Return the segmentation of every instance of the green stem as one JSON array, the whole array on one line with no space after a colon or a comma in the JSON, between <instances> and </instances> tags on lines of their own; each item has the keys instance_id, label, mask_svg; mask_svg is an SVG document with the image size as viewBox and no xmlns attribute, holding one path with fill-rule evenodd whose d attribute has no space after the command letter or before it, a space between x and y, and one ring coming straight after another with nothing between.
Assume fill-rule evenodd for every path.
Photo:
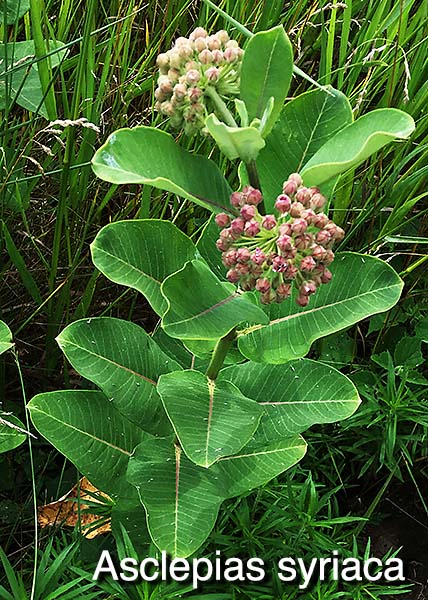
<instances>
[{"instance_id":1,"label":"green stem","mask_svg":"<svg viewBox=\"0 0 428 600\"><path fill-rule=\"evenodd\" d=\"M236 329L234 329L225 336L218 341L212 355L211 360L205 373L208 378L212 380L216 379L221 368L223 364L228 351L230 347L236 336Z\"/></svg>"},{"instance_id":2,"label":"green stem","mask_svg":"<svg viewBox=\"0 0 428 600\"><path fill-rule=\"evenodd\" d=\"M34 41L35 53L37 61L37 68L41 87L43 92L44 102L48 116L51 121L57 118L55 95L52 85L50 63L50 59L46 57L47 51L43 35L42 25L44 13L44 0L30 0L31 29Z\"/></svg>"},{"instance_id":3,"label":"green stem","mask_svg":"<svg viewBox=\"0 0 428 600\"><path fill-rule=\"evenodd\" d=\"M245 164L249 182L252 187L262 191L259 177L255 160L252 160ZM265 214L265 209L263 199L257 208L261 214Z\"/></svg>"},{"instance_id":4,"label":"green stem","mask_svg":"<svg viewBox=\"0 0 428 600\"><path fill-rule=\"evenodd\" d=\"M226 124L232 127L238 127L238 126L231 113L217 91L213 86L208 85L205 90L205 94L210 98L214 105L216 111Z\"/></svg>"}]
</instances>

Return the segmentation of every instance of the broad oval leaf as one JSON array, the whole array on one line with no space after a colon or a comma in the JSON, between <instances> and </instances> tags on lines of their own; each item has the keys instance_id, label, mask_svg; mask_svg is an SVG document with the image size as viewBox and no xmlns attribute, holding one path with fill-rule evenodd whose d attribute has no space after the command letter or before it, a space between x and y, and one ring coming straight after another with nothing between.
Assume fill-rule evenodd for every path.
<instances>
[{"instance_id":1,"label":"broad oval leaf","mask_svg":"<svg viewBox=\"0 0 428 600\"><path fill-rule=\"evenodd\" d=\"M168 301L168 309L162 318L162 326L168 335L182 339L218 339L224 336L241 322L254 323L268 323L267 315L246 297L235 292L236 288L232 284L220 282L207 266L201 261L196 260L187 263L184 268L167 278L162 285L162 293Z\"/></svg>"},{"instance_id":2,"label":"broad oval leaf","mask_svg":"<svg viewBox=\"0 0 428 600\"><path fill-rule=\"evenodd\" d=\"M209 470L197 466L186 457L180 447L165 439L159 438L140 443L129 462L128 473L128 481L136 487L147 512L147 521L150 534L158 548L166 551L174 557L187 557L196 551L206 539L214 526L220 504L223 499L220 492L220 488L215 479L208 476Z\"/></svg>"},{"instance_id":3,"label":"broad oval leaf","mask_svg":"<svg viewBox=\"0 0 428 600\"><path fill-rule=\"evenodd\" d=\"M170 433L171 429L163 409L161 400L155 388L160 375L181 369L178 363L162 352L150 336L139 326L130 322L109 317L101 317L80 320L71 324L57 337L57 341L72 366L87 379L99 386L120 413L146 431L157 435Z\"/></svg>"},{"instance_id":4,"label":"broad oval leaf","mask_svg":"<svg viewBox=\"0 0 428 600\"><path fill-rule=\"evenodd\" d=\"M258 445L267 445L304 431L314 424L330 423L347 418L353 414L360 404L357 390L351 380L337 370L322 363L306 359L301 359L282 365L262 365L252 362L223 369L220 374L220 380L225 379L235 384L245 396L259 402L265 412L252 442Z\"/></svg>"},{"instance_id":5,"label":"broad oval leaf","mask_svg":"<svg viewBox=\"0 0 428 600\"><path fill-rule=\"evenodd\" d=\"M178 145L170 134L155 128L140 126L132 129L127 128L118 130L110 135L104 145L99 148L92 159L92 167L96 175L102 179L117 184L135 183L151 185L155 187L181 196L215 212L222 211L231 212L229 198L231 191L228 183L215 163L202 155L193 154Z\"/></svg>"},{"instance_id":6,"label":"broad oval leaf","mask_svg":"<svg viewBox=\"0 0 428 600\"><path fill-rule=\"evenodd\" d=\"M23 424L19 419L12 415L6 414L2 414L0 411L0 453L6 452L15 448L22 444L26 439L26 431Z\"/></svg>"},{"instance_id":7,"label":"broad oval leaf","mask_svg":"<svg viewBox=\"0 0 428 600\"><path fill-rule=\"evenodd\" d=\"M278 26L266 31L259 32L252 36L246 46L241 69L240 96L245 103L250 121L255 118L261 119L270 99L274 99L273 108L265 128L264 134L268 133L276 121L280 113L290 85L293 69L293 54L291 44L282 26Z\"/></svg>"},{"instance_id":8,"label":"broad oval leaf","mask_svg":"<svg viewBox=\"0 0 428 600\"><path fill-rule=\"evenodd\" d=\"M162 375L159 380L158 390L166 411L184 451L189 459L197 465L208 467L222 457L235 454L247 443L255 431L263 413L263 408L255 402L245 397L235 385L227 381L212 381L198 371L190 370Z\"/></svg>"},{"instance_id":9,"label":"broad oval leaf","mask_svg":"<svg viewBox=\"0 0 428 600\"><path fill-rule=\"evenodd\" d=\"M150 535L160 550L165 550L175 557L187 557L196 551L206 539L214 526L220 504L223 500L246 492L266 483L301 460L306 451L306 444L300 435L261 448L246 446L238 455L221 459L208 469L196 465L187 458L180 447L168 439L156 438L141 442L129 462L128 473L128 481L136 487L147 512Z\"/></svg>"},{"instance_id":10,"label":"broad oval leaf","mask_svg":"<svg viewBox=\"0 0 428 600\"><path fill-rule=\"evenodd\" d=\"M12 25L28 11L30 7L30 0L3 0L2 6L0 10L0 24Z\"/></svg>"},{"instance_id":11,"label":"broad oval leaf","mask_svg":"<svg viewBox=\"0 0 428 600\"><path fill-rule=\"evenodd\" d=\"M4 353L12 347L13 347L12 335L11 331L4 321L0 321L0 354Z\"/></svg>"},{"instance_id":12,"label":"broad oval leaf","mask_svg":"<svg viewBox=\"0 0 428 600\"><path fill-rule=\"evenodd\" d=\"M38 394L29 402L28 407L34 427L55 447L63 454L97 487L110 495L125 496L130 495L134 492L126 480L126 470L129 459L135 448L148 434L127 419L117 411L102 392L83 390L65 390Z\"/></svg>"},{"instance_id":13,"label":"broad oval leaf","mask_svg":"<svg viewBox=\"0 0 428 600\"><path fill-rule=\"evenodd\" d=\"M265 146L265 142L259 130L254 127L231 127L221 122L214 114L210 114L205 120L205 124L210 134L214 139L222 152L230 161L239 158L246 163L256 159L261 149Z\"/></svg>"},{"instance_id":14,"label":"broad oval leaf","mask_svg":"<svg viewBox=\"0 0 428 600\"><path fill-rule=\"evenodd\" d=\"M138 290L145 296L155 311L161 316L165 311L167 304L160 290L163 280L183 267L187 261L194 259L198 254L196 248L189 238L170 222L152 219L141 220L118 221L102 228L91 245L92 259L95 266L107 277L112 281Z\"/></svg>"},{"instance_id":15,"label":"broad oval leaf","mask_svg":"<svg viewBox=\"0 0 428 600\"><path fill-rule=\"evenodd\" d=\"M27 110L40 114L48 119L48 115L44 103L44 99L39 77L37 63L35 59L35 48L33 39L19 42L12 42L5 44L0 44L0 79L2 83L0 87L0 110L4 110L7 105L11 106L14 101ZM45 40L46 54L56 51L48 57L51 67L57 66L68 52L63 43L55 40ZM9 63L13 56L13 64ZM7 79L7 87L3 80Z\"/></svg>"},{"instance_id":16,"label":"broad oval leaf","mask_svg":"<svg viewBox=\"0 0 428 600\"><path fill-rule=\"evenodd\" d=\"M301 173L307 186L318 185L338 175L362 162L381 148L395 139L406 139L415 129L414 121L410 115L397 109L390 108L376 109L361 117L340 131L323 145L304 166Z\"/></svg>"},{"instance_id":17,"label":"broad oval leaf","mask_svg":"<svg viewBox=\"0 0 428 600\"><path fill-rule=\"evenodd\" d=\"M365 256L353 253L338 254L330 267L334 277L329 284L321 286L311 299L310 305L304 309L299 307L294 303L295 291L293 297L279 305L273 305L269 308L271 320L268 326L255 326L238 334L238 346L243 355L253 361L277 364L305 356L315 340L350 326L371 315L388 310L399 300L403 283L391 266L381 260L371 256Z\"/></svg>"},{"instance_id":18,"label":"broad oval leaf","mask_svg":"<svg viewBox=\"0 0 428 600\"><path fill-rule=\"evenodd\" d=\"M303 94L293 99L285 105L275 126L266 141L266 145L257 158L257 165L267 213L272 210L276 197L282 192L282 184L292 172L299 172L305 163L326 143L328 139L346 126L351 123L353 119L352 110L348 100L344 94L329 87L327 91L317 89Z\"/></svg>"},{"instance_id":19,"label":"broad oval leaf","mask_svg":"<svg viewBox=\"0 0 428 600\"><path fill-rule=\"evenodd\" d=\"M245 493L263 485L300 461L306 453L307 445L304 439L300 436L294 436L268 445L260 446L250 443L237 455L221 459L210 469L210 474L222 481L224 498L231 498Z\"/></svg>"}]
</instances>

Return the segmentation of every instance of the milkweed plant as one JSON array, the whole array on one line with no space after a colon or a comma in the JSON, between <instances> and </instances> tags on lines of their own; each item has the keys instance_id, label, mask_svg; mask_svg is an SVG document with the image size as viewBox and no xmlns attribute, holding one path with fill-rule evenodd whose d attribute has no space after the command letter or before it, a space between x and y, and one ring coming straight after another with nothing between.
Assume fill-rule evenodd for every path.
<instances>
[{"instance_id":1,"label":"milkweed plant","mask_svg":"<svg viewBox=\"0 0 428 600\"><path fill-rule=\"evenodd\" d=\"M94 154L91 167L99 178L115 184L144 184L164 190L205 208L212 213L196 243L169 221L146 219L119 221L102 227L91 246L93 265L111 281L140 291L160 319L160 325L151 336L135 323L110 317L77 320L56 338L71 366L93 385L88 389L52 391L35 396L28 405L35 428L79 469L92 483L113 498L112 527L115 533L124 527L134 541L149 539L173 557L186 557L196 552L211 532L223 501L258 488L303 459L307 445L301 434L314 424L333 423L351 416L361 403L352 381L331 366L306 358L314 340L349 327L368 316L388 310L398 301L403 284L391 266L374 256L336 250L346 232L328 216L337 178L392 141L409 137L415 126L410 116L393 108L373 110L355 120L347 97L331 87L319 87L291 99L287 98L294 68L291 44L282 26L250 35L243 46L222 30L211 34L199 27L158 56L154 105L166 126L125 128L114 132ZM239 162L240 189L232 189L217 164L208 157L187 151L175 141L174 133L209 138L227 159Z\"/></svg>"}]
</instances>

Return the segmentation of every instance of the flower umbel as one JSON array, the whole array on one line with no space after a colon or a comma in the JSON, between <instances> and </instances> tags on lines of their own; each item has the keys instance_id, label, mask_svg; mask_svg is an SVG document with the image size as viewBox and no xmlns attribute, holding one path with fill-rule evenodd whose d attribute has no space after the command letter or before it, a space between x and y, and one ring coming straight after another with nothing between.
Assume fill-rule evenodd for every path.
<instances>
[{"instance_id":1,"label":"flower umbel","mask_svg":"<svg viewBox=\"0 0 428 600\"><path fill-rule=\"evenodd\" d=\"M260 294L262 303L267 304L275 302L279 303L289 297L294 284L298 291L296 301L299 306L307 306L310 298L321 284L328 283L333 277L328 267L334 259L333 244L343 239L344 231L329 219L322 211L327 200L316 187L306 188L299 173L292 173L283 185L283 193L278 196L275 203L276 215L260 215L257 208L262 199L262 193L248 185L240 192L234 192L231 196L231 204L240 210L240 216L232 220L224 212L216 215L216 223L222 229L216 246L222 253L223 264L228 268L227 277L230 282L238 284L243 291L257 290Z\"/></svg>"},{"instance_id":2,"label":"flower umbel","mask_svg":"<svg viewBox=\"0 0 428 600\"><path fill-rule=\"evenodd\" d=\"M203 129L205 117L214 107L206 105L211 102L205 93L208 87L214 89L223 100L239 95L239 80L243 51L235 40L230 40L227 31L221 30L210 36L203 28L198 27L190 34L189 38L179 37L171 49L157 57L157 64L159 68L158 85L155 91L156 104L155 108L170 119L171 126L177 129L183 127L186 134L193 135Z\"/></svg>"}]
</instances>

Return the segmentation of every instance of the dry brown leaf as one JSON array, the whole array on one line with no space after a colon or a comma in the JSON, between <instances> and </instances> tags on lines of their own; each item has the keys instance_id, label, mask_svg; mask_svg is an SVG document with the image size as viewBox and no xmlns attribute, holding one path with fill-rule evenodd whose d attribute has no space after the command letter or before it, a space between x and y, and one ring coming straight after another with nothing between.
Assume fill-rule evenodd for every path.
<instances>
[{"instance_id":1,"label":"dry brown leaf","mask_svg":"<svg viewBox=\"0 0 428 600\"><path fill-rule=\"evenodd\" d=\"M110 531L111 527L110 518L106 521L103 520L99 527L92 529L96 522L100 521L100 517L94 513L94 507L84 503L87 501L103 504L104 500L111 501L110 497L99 490L88 481L84 476L71 490L58 500L38 508L38 521L41 528L57 525L75 527L78 523L85 538L92 539L97 536ZM92 512L85 512L89 509Z\"/></svg>"}]
</instances>

